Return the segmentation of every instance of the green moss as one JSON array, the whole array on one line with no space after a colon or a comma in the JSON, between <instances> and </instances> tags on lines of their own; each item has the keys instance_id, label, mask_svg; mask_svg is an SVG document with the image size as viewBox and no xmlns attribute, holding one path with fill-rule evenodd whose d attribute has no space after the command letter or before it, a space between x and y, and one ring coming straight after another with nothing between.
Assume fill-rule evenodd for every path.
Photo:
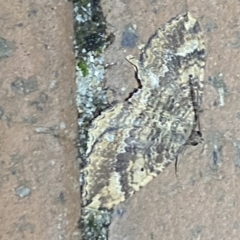
<instances>
[{"instance_id":1,"label":"green moss","mask_svg":"<svg viewBox=\"0 0 240 240\"><path fill-rule=\"evenodd\" d=\"M96 227L97 226L97 222L94 217L94 215L91 215L91 216L88 221L88 223L87 223L89 228Z\"/></svg>"},{"instance_id":2,"label":"green moss","mask_svg":"<svg viewBox=\"0 0 240 240\"><path fill-rule=\"evenodd\" d=\"M73 0L73 4L74 3L80 4L80 6L84 6L84 8L87 4L91 2L91 0Z\"/></svg>"},{"instance_id":3,"label":"green moss","mask_svg":"<svg viewBox=\"0 0 240 240\"><path fill-rule=\"evenodd\" d=\"M103 58L102 55L106 47L110 45L114 39L114 34L107 34L106 29L106 22L101 7L100 0L73 0L76 19L74 27L75 29L76 54L77 64L82 73L83 77L78 78L77 80L79 84L79 106L82 111L79 114L79 118L81 123L81 127L79 130L79 142L80 140L79 155L82 159L80 164L81 168L85 167L87 163L87 158L86 154L88 134L89 127L93 119L100 114L100 112L108 106L105 89L93 89L91 84L98 84L102 88L103 83L102 80L103 76L100 74L96 76L94 75L96 71L104 72L104 66L102 62ZM111 218L111 213L107 210L91 211L83 208L82 215L79 221L79 226L82 231L82 240L107 240L108 228ZM95 69L96 63L99 68ZM84 182L84 175L83 177L83 184Z\"/></svg>"},{"instance_id":4,"label":"green moss","mask_svg":"<svg viewBox=\"0 0 240 240\"><path fill-rule=\"evenodd\" d=\"M87 0L80 0L80 3L83 5L81 6L85 6L91 1Z\"/></svg>"},{"instance_id":5,"label":"green moss","mask_svg":"<svg viewBox=\"0 0 240 240\"><path fill-rule=\"evenodd\" d=\"M88 69L87 63L83 60L81 59L78 64L78 66L81 70L82 72L84 77L88 75L89 74Z\"/></svg>"},{"instance_id":6,"label":"green moss","mask_svg":"<svg viewBox=\"0 0 240 240\"><path fill-rule=\"evenodd\" d=\"M84 49L88 52L91 51L95 51L102 47L110 44L112 39L112 38L107 35L106 28L106 21L101 8L100 0L74 0L75 5L79 6L78 12L81 16L85 16L84 22L75 22L75 34L76 44L80 49ZM90 10L85 10L90 8ZM91 15L88 13L91 12ZM85 55L80 53L78 54Z\"/></svg>"},{"instance_id":7,"label":"green moss","mask_svg":"<svg viewBox=\"0 0 240 240\"><path fill-rule=\"evenodd\" d=\"M107 240L108 230L108 226L110 225L111 211L107 210L100 210L98 211L94 210L94 212L88 212L87 216L83 216L83 217L78 223L80 228L82 229L83 233L82 239L85 240Z\"/></svg>"}]
</instances>

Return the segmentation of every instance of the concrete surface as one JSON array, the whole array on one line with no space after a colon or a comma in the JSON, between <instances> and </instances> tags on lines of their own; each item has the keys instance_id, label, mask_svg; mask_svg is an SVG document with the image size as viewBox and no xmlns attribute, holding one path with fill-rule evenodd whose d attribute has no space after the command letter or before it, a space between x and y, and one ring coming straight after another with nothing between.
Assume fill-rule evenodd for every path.
<instances>
[{"instance_id":1,"label":"concrete surface","mask_svg":"<svg viewBox=\"0 0 240 240\"><path fill-rule=\"evenodd\" d=\"M240 122L240 71L238 65L240 61L240 28L239 24L240 2L227 0L211 1L172 1L102 0L102 6L108 21L109 32L114 32L116 39L106 52L106 62L116 62L117 66L107 69L107 85L111 88L117 90L114 99L124 99L136 85L133 68L124 58L129 54L139 55L137 45L146 42L159 26L187 9L198 19L204 29L207 48L207 61L203 110L201 121L204 143L195 147L190 147L179 159L177 178L173 163L161 175L127 201L115 209L113 221L110 227L110 240L131 240L212 239L239 239L240 229L240 140L239 126ZM77 130L77 116L74 101L75 82L74 78L75 66L72 48L72 4L63 0L41 1L10 1L1 2L0 64L1 77L0 86L0 192L0 239L6 240L19 239L79 239L76 225L80 214L77 155L74 146Z\"/></svg>"},{"instance_id":2,"label":"concrete surface","mask_svg":"<svg viewBox=\"0 0 240 240\"><path fill-rule=\"evenodd\" d=\"M31 239L45 240L56 239L78 239L77 224L80 214L80 197L78 179L79 172L76 158L77 154L75 147L77 132L77 112L75 104L75 63L73 51L73 37L72 4L63 0L41 1L20 0L16 1L1 1L0 8L0 70L1 74L0 79L0 240Z\"/></svg>"}]
</instances>

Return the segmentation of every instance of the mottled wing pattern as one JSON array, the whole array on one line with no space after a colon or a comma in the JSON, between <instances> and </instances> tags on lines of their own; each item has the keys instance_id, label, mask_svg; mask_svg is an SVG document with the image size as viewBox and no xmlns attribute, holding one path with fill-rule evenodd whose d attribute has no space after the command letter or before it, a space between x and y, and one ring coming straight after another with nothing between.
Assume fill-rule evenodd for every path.
<instances>
[{"instance_id":1,"label":"mottled wing pattern","mask_svg":"<svg viewBox=\"0 0 240 240\"><path fill-rule=\"evenodd\" d=\"M204 47L203 37L198 22L188 13L176 18L167 23L155 33L146 46L139 61L129 55L128 59L135 67L137 74L142 86L127 102L119 103L103 112L94 120L89 132L89 137L87 154L88 164L83 170L84 179L83 192L83 206L90 209L97 209L102 208L111 209L115 205L131 196L135 192L148 183L156 176L171 162L175 160L197 127L196 109L201 106L205 60L204 57Z\"/></svg>"}]
</instances>

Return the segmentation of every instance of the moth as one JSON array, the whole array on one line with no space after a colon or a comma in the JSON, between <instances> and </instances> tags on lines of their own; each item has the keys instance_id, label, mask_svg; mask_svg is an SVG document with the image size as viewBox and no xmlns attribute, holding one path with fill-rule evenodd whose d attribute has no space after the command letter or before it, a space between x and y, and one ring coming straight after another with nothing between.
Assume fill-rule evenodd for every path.
<instances>
[{"instance_id":1,"label":"moth","mask_svg":"<svg viewBox=\"0 0 240 240\"><path fill-rule=\"evenodd\" d=\"M132 56L126 58L134 67L141 85L138 91L134 92L130 99L116 104L112 107L104 111L94 119L89 130L89 137L87 145L87 164L82 171L84 179L82 190L83 196L83 207L87 209L111 209L117 204L127 199L148 183L174 161L199 130L198 125L198 110L202 102L205 59L205 46L202 32L198 21L192 17L190 13L185 13L171 20L158 29L150 39L143 50L139 61Z\"/></svg>"}]
</instances>

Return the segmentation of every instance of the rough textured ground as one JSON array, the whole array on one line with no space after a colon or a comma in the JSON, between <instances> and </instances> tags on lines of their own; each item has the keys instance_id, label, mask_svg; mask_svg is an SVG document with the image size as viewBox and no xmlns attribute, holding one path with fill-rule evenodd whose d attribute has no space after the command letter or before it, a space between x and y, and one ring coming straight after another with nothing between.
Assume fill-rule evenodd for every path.
<instances>
[{"instance_id":1,"label":"rough textured ground","mask_svg":"<svg viewBox=\"0 0 240 240\"><path fill-rule=\"evenodd\" d=\"M240 135L239 131L240 111L239 107L240 95L240 73L238 65L240 61L240 31L239 24L240 2L227 1L172 1L102 0L102 4L109 26L109 31L115 32L116 40L106 53L106 61L118 63L107 71L107 84L116 92L112 99L124 99L137 84L132 66L125 60L125 56L132 54L138 56L137 44L144 43L159 26L178 14L188 9L202 25L207 46L207 63L205 81L203 112L201 116L201 126L205 143L196 147L190 147L179 159L177 178L173 164L147 186L137 193L130 199L116 208L110 230L110 240L207 239L239 239L240 227L240 190L239 186L240 176ZM0 186L1 190L0 219L0 239L65 239L78 238L75 228L79 215L79 201L78 174L76 162L76 151L73 144L76 136L76 110L74 104L74 60L72 50L72 25L71 4L64 1L6 1L1 4L0 63L1 78L0 83L0 149Z\"/></svg>"},{"instance_id":2,"label":"rough textured ground","mask_svg":"<svg viewBox=\"0 0 240 240\"><path fill-rule=\"evenodd\" d=\"M75 65L72 38L73 34L72 13L72 4L64 1L2 1L0 9L0 22L1 26L0 37L0 172L0 240L27 239L78 239L76 228L80 212L78 173L78 166L76 158L75 142L77 130L77 117L74 94L75 90Z\"/></svg>"}]
</instances>

